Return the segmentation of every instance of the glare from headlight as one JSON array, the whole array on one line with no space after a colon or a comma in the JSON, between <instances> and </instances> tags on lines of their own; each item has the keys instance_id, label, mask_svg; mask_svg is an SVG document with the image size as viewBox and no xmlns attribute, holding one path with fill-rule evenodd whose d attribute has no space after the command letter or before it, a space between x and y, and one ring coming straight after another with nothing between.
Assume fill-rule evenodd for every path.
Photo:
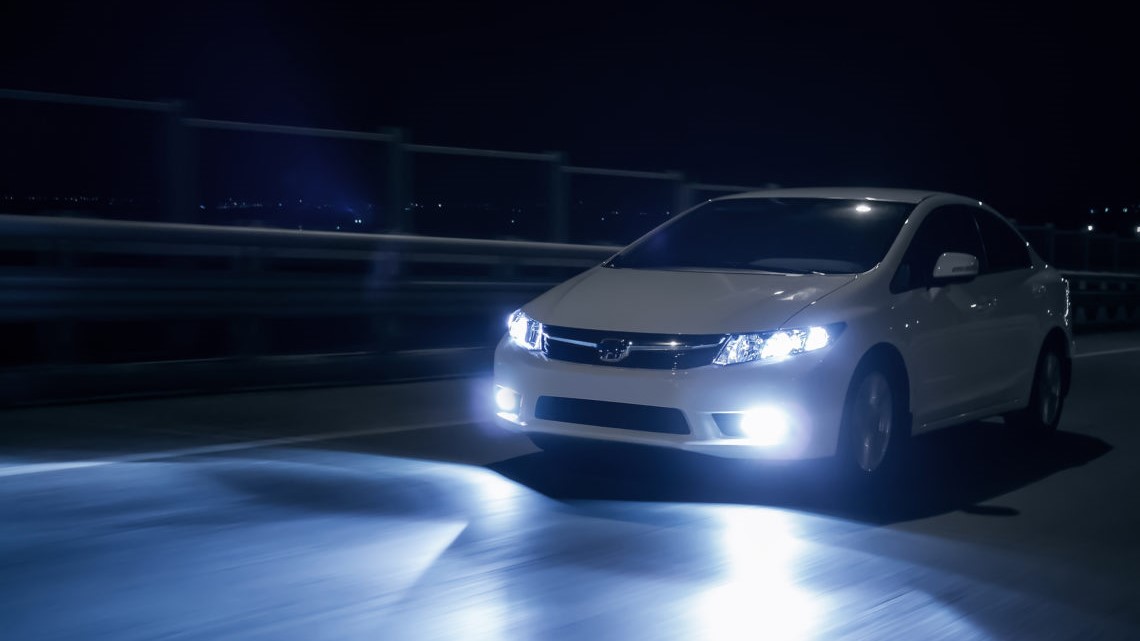
<instances>
[{"instance_id":1,"label":"glare from headlight","mask_svg":"<svg viewBox=\"0 0 1140 641\"><path fill-rule=\"evenodd\" d=\"M764 347L760 355L761 359L783 358L788 356L798 347L802 347L802 341L797 341L798 335L794 337L790 332L776 332L769 337L765 342Z\"/></svg>"},{"instance_id":2,"label":"glare from headlight","mask_svg":"<svg viewBox=\"0 0 1140 641\"><path fill-rule=\"evenodd\" d=\"M779 360L797 354L819 350L830 345L842 330L844 324L835 324L827 327L817 326L751 334L730 335L713 363L719 365L728 365L761 360Z\"/></svg>"},{"instance_id":3,"label":"glare from headlight","mask_svg":"<svg viewBox=\"0 0 1140 641\"><path fill-rule=\"evenodd\" d=\"M542 324L530 318L520 310L516 310L508 317L508 333L516 345L525 349L533 351L541 348Z\"/></svg>"},{"instance_id":4,"label":"glare from headlight","mask_svg":"<svg viewBox=\"0 0 1140 641\"><path fill-rule=\"evenodd\" d=\"M501 412L518 413L520 397L517 392L509 388L501 386L496 386L495 395L495 402L497 407Z\"/></svg>"},{"instance_id":5,"label":"glare from headlight","mask_svg":"<svg viewBox=\"0 0 1140 641\"><path fill-rule=\"evenodd\" d=\"M827 346L830 341L830 335L825 327L810 327L804 345L804 351L813 351Z\"/></svg>"},{"instance_id":6,"label":"glare from headlight","mask_svg":"<svg viewBox=\"0 0 1140 641\"><path fill-rule=\"evenodd\" d=\"M778 408L770 406L764 406L744 412L741 417L740 428L743 435L756 445L765 446L773 446L781 444L787 440L790 430L788 416Z\"/></svg>"}]
</instances>

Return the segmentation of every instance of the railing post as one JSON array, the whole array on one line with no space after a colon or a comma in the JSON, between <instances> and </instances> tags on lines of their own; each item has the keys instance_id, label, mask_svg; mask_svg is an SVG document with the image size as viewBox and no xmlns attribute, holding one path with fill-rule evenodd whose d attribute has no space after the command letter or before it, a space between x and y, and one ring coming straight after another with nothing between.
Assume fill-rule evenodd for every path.
<instances>
[{"instance_id":1,"label":"railing post","mask_svg":"<svg viewBox=\"0 0 1140 641\"><path fill-rule=\"evenodd\" d=\"M569 242L569 223L567 178L564 168L566 161L565 153L559 152L548 152L550 158L549 163L549 218L548 239L552 242Z\"/></svg>"},{"instance_id":2,"label":"railing post","mask_svg":"<svg viewBox=\"0 0 1140 641\"><path fill-rule=\"evenodd\" d=\"M76 327L76 320L69 316L36 323L36 332L38 340L38 354L40 361L55 365L69 365L77 362ZM75 245L73 241L64 239L45 244L43 257L41 267L56 268L64 273L77 269L75 258Z\"/></svg>"},{"instance_id":3,"label":"railing post","mask_svg":"<svg viewBox=\"0 0 1140 641\"><path fill-rule=\"evenodd\" d=\"M411 208L408 206L410 190L410 168L408 164L408 155L405 147L407 135L404 129L396 127L386 130L393 137L388 144L388 161L387 200L389 231L397 233L411 233L413 229Z\"/></svg>"},{"instance_id":4,"label":"railing post","mask_svg":"<svg viewBox=\"0 0 1140 641\"><path fill-rule=\"evenodd\" d=\"M674 182L674 196L672 206L673 210L670 214L677 214L691 206L691 191L682 172L676 170L668 172L673 175Z\"/></svg>"},{"instance_id":5,"label":"railing post","mask_svg":"<svg viewBox=\"0 0 1140 641\"><path fill-rule=\"evenodd\" d=\"M161 208L163 222L193 222L195 217L192 201L196 183L194 176L197 164L193 161L188 129L184 123L187 111L186 105L181 101L168 101L165 116L165 157Z\"/></svg>"},{"instance_id":6,"label":"railing post","mask_svg":"<svg viewBox=\"0 0 1140 641\"><path fill-rule=\"evenodd\" d=\"M1050 264L1056 264L1056 250L1055 227L1054 223L1047 223L1044 225L1045 235L1045 243L1046 261Z\"/></svg>"}]
</instances>

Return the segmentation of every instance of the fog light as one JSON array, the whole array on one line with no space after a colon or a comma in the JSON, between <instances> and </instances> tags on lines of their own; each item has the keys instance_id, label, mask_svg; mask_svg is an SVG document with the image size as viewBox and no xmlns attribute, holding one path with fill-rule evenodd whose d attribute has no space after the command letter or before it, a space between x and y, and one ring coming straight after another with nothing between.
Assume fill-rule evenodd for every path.
<instances>
[{"instance_id":1,"label":"fog light","mask_svg":"<svg viewBox=\"0 0 1140 641\"><path fill-rule=\"evenodd\" d=\"M500 412L517 414L519 410L520 400L520 395L515 391L509 388L501 386L496 386L495 395L495 402L497 407Z\"/></svg>"},{"instance_id":2,"label":"fog light","mask_svg":"<svg viewBox=\"0 0 1140 641\"><path fill-rule=\"evenodd\" d=\"M498 409L498 415L504 419L513 423L519 423L519 406L522 405L522 396L517 392L510 388L506 388L502 386L495 386L495 405Z\"/></svg>"},{"instance_id":3,"label":"fog light","mask_svg":"<svg viewBox=\"0 0 1140 641\"><path fill-rule=\"evenodd\" d=\"M788 417L783 411L774 407L761 407L744 412L740 421L740 429L743 435L757 445L766 446L772 446L780 444L787 440L790 429Z\"/></svg>"}]
</instances>

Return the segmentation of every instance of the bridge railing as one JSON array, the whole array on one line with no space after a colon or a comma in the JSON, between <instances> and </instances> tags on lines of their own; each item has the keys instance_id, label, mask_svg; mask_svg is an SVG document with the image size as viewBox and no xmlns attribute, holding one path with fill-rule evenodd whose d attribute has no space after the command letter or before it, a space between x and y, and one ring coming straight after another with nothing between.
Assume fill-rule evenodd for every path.
<instances>
[{"instance_id":1,"label":"bridge railing","mask_svg":"<svg viewBox=\"0 0 1140 641\"><path fill-rule=\"evenodd\" d=\"M505 315L549 287L604 260L618 249L606 246L267 229L0 215L0 403L97 396L143 388L192 389L227 389L323 382L355 382L419 371L434 357L431 375L468 373L487 368L490 350L504 330ZM1140 324L1140 276L1072 270L1070 277L1076 327L1099 328Z\"/></svg>"},{"instance_id":2,"label":"bridge railing","mask_svg":"<svg viewBox=\"0 0 1140 641\"><path fill-rule=\"evenodd\" d=\"M383 156L385 170L375 174L376 193L383 193L382 220L373 230L407 234L424 231L424 220L418 222L412 178L419 157L427 156L482 159L492 163L506 161L533 163L547 179L537 181L546 192L545 203L537 209L547 216L544 235L531 237L552 242L566 242L573 237L570 212L574 194L573 179L645 181L666 186L670 194L665 208L678 213L706 197L763 188L755 186L701 183L688 180L681 171L651 171L590 167L571 165L565 154L558 151L526 152L411 143L409 131L398 127L363 131L200 118L193 117L183 101L139 101L20 90L0 89L0 99L8 102L68 105L85 109L110 110L139 114L157 114L162 120L163 133L154 164L161 167L161 219L167 222L199 222L198 192L202 191L197 169L202 161L196 139L211 131L287 137L295 139L325 139L351 141L377 146L377 156ZM1082 230L1063 230L1048 226L1021 226L1021 231L1046 260L1064 269L1091 271L1140 273L1140 239ZM643 188L630 184L626 192L641 193ZM660 220L643 222L643 232Z\"/></svg>"},{"instance_id":3,"label":"bridge railing","mask_svg":"<svg viewBox=\"0 0 1140 641\"><path fill-rule=\"evenodd\" d=\"M532 163L546 179L537 181L547 193L537 209L546 215L544 241L566 242L573 237L571 226L572 177L585 177L657 182L665 185L670 193L663 208L679 213L704 197L765 188L760 186L725 185L689 181L681 171L648 171L570 165L565 153L556 151L528 152L413 143L407 130L399 127L382 128L375 131L362 131L212 119L193 117L184 101L138 101L21 90L0 89L0 101L65 105L91 109L110 109L139 114L157 114L162 120L162 142L153 161L161 170L161 221L178 223L199 222L201 185L198 176L201 164L199 140L204 132L216 131L352 141L379 145L376 157L383 157L384 170L371 181L374 193L384 193L383 201L378 207L381 219L372 230L406 234L420 232L412 177L418 157L437 156Z\"/></svg>"},{"instance_id":4,"label":"bridge railing","mask_svg":"<svg viewBox=\"0 0 1140 641\"><path fill-rule=\"evenodd\" d=\"M0 215L0 319L8 345L0 359L5 364L113 362L180 356L190 358L248 356L271 353L373 352L387 349L479 344L501 333L503 316L519 304L556 283L607 258L617 247L392 235L279 230ZM1140 323L1140 276L1071 270L1074 316L1078 326Z\"/></svg>"},{"instance_id":5,"label":"bridge railing","mask_svg":"<svg viewBox=\"0 0 1140 641\"><path fill-rule=\"evenodd\" d=\"M1140 273L1140 239L1120 237L1114 234L1077 230L1060 230L1050 225L1042 226L1029 226L1021 225L1020 231L1046 261L1063 269L1099 272L1128 273Z\"/></svg>"}]
</instances>

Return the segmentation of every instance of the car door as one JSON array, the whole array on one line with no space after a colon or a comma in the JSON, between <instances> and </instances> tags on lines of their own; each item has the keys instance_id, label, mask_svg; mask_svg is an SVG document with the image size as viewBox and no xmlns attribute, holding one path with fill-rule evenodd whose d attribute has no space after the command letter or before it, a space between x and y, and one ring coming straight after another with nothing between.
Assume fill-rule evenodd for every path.
<instances>
[{"instance_id":1,"label":"car door","mask_svg":"<svg viewBox=\"0 0 1140 641\"><path fill-rule=\"evenodd\" d=\"M985 254L976 286L984 307L980 315L993 345L984 356L987 375L978 382L985 386L984 402L995 407L1020 400L1018 396L1028 387L1026 377L1033 374L1038 350L1037 315L1043 304L1044 288L1033 283L1033 265L1026 242L1010 225L996 215L980 208L972 208L982 240Z\"/></svg>"},{"instance_id":2,"label":"car door","mask_svg":"<svg viewBox=\"0 0 1140 641\"><path fill-rule=\"evenodd\" d=\"M983 259L984 251L973 213L967 206L941 206L926 217L912 239L892 282L893 304L912 386L911 394L916 431L951 421L978 408L989 387L984 377L991 376L988 353L996 343L986 328L986 292L975 279L964 282L936 283L931 278L935 264L944 251L964 253Z\"/></svg>"}]
</instances>

